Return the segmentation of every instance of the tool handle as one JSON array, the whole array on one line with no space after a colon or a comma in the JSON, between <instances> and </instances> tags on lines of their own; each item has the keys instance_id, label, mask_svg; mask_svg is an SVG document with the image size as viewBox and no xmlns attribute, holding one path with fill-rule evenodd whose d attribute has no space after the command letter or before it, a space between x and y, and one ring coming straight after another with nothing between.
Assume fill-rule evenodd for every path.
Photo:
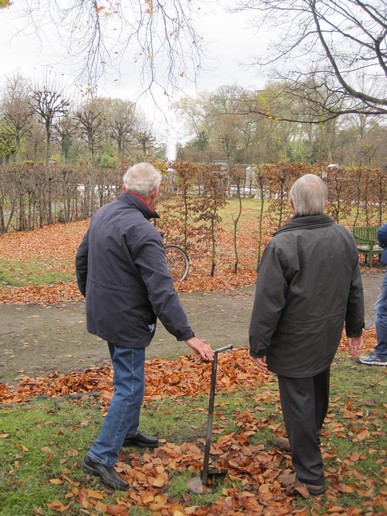
<instances>
[{"instance_id":1,"label":"tool handle","mask_svg":"<svg viewBox=\"0 0 387 516\"><path fill-rule=\"evenodd\" d=\"M229 345L224 347L214 350L214 359L212 363L212 368L210 389L209 404L208 414L207 429L203 467L201 478L203 485L208 486L208 480L209 462L211 442L212 427L213 423L214 407L216 385L217 363L218 353L232 349L234 345Z\"/></svg>"},{"instance_id":2,"label":"tool handle","mask_svg":"<svg viewBox=\"0 0 387 516\"><path fill-rule=\"evenodd\" d=\"M221 348L216 349L218 350L214 350L214 354L216 355L220 353L225 351L230 350L233 348L233 345L229 345Z\"/></svg>"}]
</instances>

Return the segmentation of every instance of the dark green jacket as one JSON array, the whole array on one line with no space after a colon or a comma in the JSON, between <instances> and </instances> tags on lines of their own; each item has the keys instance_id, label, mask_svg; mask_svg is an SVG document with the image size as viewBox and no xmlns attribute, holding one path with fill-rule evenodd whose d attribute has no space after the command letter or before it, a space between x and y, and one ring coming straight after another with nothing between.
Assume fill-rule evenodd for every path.
<instances>
[{"instance_id":1,"label":"dark green jacket","mask_svg":"<svg viewBox=\"0 0 387 516\"><path fill-rule=\"evenodd\" d=\"M352 337L360 336L364 325L364 311L363 292L357 251L352 234L326 215L297 217L276 232L264 251L259 271L249 333L251 357L266 356L269 369L279 375L291 377L308 377L316 375L329 367L337 350L341 338L344 322L347 336Z\"/></svg>"}]
</instances>

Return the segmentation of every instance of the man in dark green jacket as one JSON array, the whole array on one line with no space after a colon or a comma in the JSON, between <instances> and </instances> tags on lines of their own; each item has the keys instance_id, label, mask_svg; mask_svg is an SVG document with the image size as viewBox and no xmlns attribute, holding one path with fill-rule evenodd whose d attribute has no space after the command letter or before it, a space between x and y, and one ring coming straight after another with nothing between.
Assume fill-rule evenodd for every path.
<instances>
[{"instance_id":1,"label":"man in dark green jacket","mask_svg":"<svg viewBox=\"0 0 387 516\"><path fill-rule=\"evenodd\" d=\"M288 435L295 474L282 476L280 480L283 485L302 483L306 485L310 494L319 494L325 491L325 481L320 446L320 431L328 408L330 366L339 345L344 323L351 354L359 354L362 344L362 329L364 325L364 313L363 292L357 251L352 234L324 213L327 200L327 186L318 176L307 174L296 181L290 190L290 202L295 216L291 221L276 232L264 251L259 271L249 333L250 343L250 353L258 367L265 371L269 370L277 374L283 415Z\"/></svg>"},{"instance_id":2,"label":"man in dark green jacket","mask_svg":"<svg viewBox=\"0 0 387 516\"><path fill-rule=\"evenodd\" d=\"M157 317L162 322L166 329L180 341L185 341L187 345L203 358L213 360L213 353L209 345L195 337L173 285L173 279L168 271L166 258L161 236L149 220L158 217L154 204L158 194L161 177L160 171L148 163L140 163L129 168L124 177L124 190L118 199L100 208L94 215L89 228L78 249L76 257L76 270L79 289L86 299L87 330L107 341L114 371L114 395L99 434L81 465L86 472L100 477L104 483L115 489L127 490L129 485L114 469L121 447L134 445L155 448L158 444L158 438L143 434L139 429L140 412L143 400L145 384L144 370L145 350L155 334Z\"/></svg>"}]
</instances>

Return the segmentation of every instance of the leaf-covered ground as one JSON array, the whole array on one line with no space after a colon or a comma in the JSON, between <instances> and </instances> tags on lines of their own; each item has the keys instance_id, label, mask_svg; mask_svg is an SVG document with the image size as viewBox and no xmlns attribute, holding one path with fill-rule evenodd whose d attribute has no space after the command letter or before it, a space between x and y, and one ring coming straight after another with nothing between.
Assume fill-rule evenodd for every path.
<instances>
[{"instance_id":1,"label":"leaf-covered ground","mask_svg":"<svg viewBox=\"0 0 387 516\"><path fill-rule=\"evenodd\" d=\"M327 493L318 497L303 498L281 488L277 477L291 467L291 455L274 448L275 437L285 434L282 421L275 377L261 372L253 367L246 350L237 350L219 356L214 424L210 459L213 467L227 469L227 474L213 494L195 495L189 491L188 481L199 475L202 468L211 366L205 363L196 363L191 356L172 361L158 359L147 363L147 386L142 421L143 429L162 438L160 447L152 451L122 450L118 470L132 486L127 493L115 493L102 486L98 479L85 475L79 468L79 463L98 431L101 420L100 410L105 412L112 394L112 373L110 367L90 369L82 373L63 375L53 373L45 377L22 380L18 386L1 391L0 445L5 459L0 468L0 514L9 516L28 514L97 514L138 515L155 514L176 516L188 514L207 515L347 514L352 515L384 514L387 509L385 415L385 376L381 367L377 371L357 365L342 349L333 365L331 403L323 433L323 453L328 485ZM34 401L37 395L48 396L47 400Z\"/></svg>"},{"instance_id":2,"label":"leaf-covered ground","mask_svg":"<svg viewBox=\"0 0 387 516\"><path fill-rule=\"evenodd\" d=\"M11 233L0 236L0 260L2 272L0 276L0 303L12 303L16 304L35 303L46 305L55 303L80 300L81 296L75 283L74 262L76 250L88 226L88 220L74 223L52 225L30 232ZM217 264L215 277L210 277L211 263L209 246L200 243L188 250L190 258L190 272L187 280L175 286L179 291L188 292L200 291L205 292L222 291L253 284L256 278L256 239L249 230L241 230L238 237L239 243L240 262L238 274L234 274L233 237L228 231L220 231L218 235Z\"/></svg>"},{"instance_id":3,"label":"leaf-covered ground","mask_svg":"<svg viewBox=\"0 0 387 516\"><path fill-rule=\"evenodd\" d=\"M198 475L202 466L208 393L211 373L209 364L195 362L191 356L172 361L158 359L146 363L147 382L143 423L145 430L164 437L158 450L142 453L129 450L122 454L118 468L132 486L128 493L113 493L79 470L79 462L98 430L100 423L100 410L105 411L112 396L112 372L110 367L93 368L64 375L54 371L43 377L23 377L16 386L0 385L0 445L4 459L0 469L0 512L2 516L53 514L182 515L188 514L209 515L347 514L352 515L383 514L387 512L385 416L385 368L369 368L358 365L346 355L346 343L344 338L334 368L331 404L325 427L323 452L328 482L328 491L320 497L306 499L295 497L280 487L277 476L292 465L290 455L276 450L273 445L275 435L284 435L275 378L259 372L251 363L246 350L237 350L220 356L217 384L217 396L211 462L215 466L227 468L228 473L213 495L192 495L186 487L188 479ZM36 303L44 305L81 299L74 281L74 255L89 222L49 226L34 232L9 234L0 236L0 303ZM209 278L210 254L199 247L190 250L191 268L188 280L177 287L185 291L220 291L255 283L256 239L247 228L240 232L240 265L237 276L233 272L232 235L224 230L218 236L217 270L215 278ZM366 352L375 345L375 330L368 330L365 335Z\"/></svg>"}]
</instances>

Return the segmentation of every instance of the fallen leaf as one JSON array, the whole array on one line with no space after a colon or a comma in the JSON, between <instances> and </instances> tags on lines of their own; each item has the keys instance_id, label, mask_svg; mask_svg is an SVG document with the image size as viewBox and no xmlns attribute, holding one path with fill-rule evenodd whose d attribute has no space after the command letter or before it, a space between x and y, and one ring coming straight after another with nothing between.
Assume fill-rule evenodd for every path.
<instances>
[{"instance_id":1,"label":"fallen leaf","mask_svg":"<svg viewBox=\"0 0 387 516\"><path fill-rule=\"evenodd\" d=\"M64 506L61 501L56 499L51 503L46 506L53 510L60 513L63 513L67 511L71 504Z\"/></svg>"}]
</instances>

